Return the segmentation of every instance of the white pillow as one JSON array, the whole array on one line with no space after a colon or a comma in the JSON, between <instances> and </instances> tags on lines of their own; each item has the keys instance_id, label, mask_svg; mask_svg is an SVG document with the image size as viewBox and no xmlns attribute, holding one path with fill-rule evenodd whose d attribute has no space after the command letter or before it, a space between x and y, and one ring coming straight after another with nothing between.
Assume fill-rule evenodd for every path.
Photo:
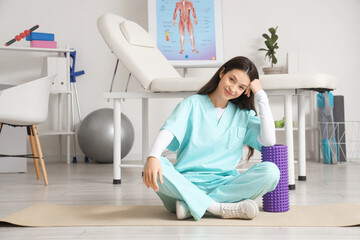
<instances>
[{"instance_id":1,"label":"white pillow","mask_svg":"<svg viewBox=\"0 0 360 240\"><path fill-rule=\"evenodd\" d=\"M146 31L140 26L136 23L131 21L126 21L126 20L121 23L120 24L120 28L122 32L129 44L137 46L145 47L149 47L153 48L156 47L155 41L153 39L147 31Z\"/></svg>"}]
</instances>

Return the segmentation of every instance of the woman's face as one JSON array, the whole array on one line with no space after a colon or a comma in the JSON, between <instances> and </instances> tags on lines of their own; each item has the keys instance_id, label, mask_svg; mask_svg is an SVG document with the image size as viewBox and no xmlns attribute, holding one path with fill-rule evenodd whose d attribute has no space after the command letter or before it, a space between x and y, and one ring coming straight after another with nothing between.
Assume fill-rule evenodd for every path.
<instances>
[{"instance_id":1,"label":"woman's face","mask_svg":"<svg viewBox=\"0 0 360 240\"><path fill-rule=\"evenodd\" d=\"M221 79L217 88L218 92L227 100L229 100L237 98L242 94L243 94L250 83L250 79L248 75L243 71L238 69L234 69L224 74L223 75L223 70L220 74L220 79Z\"/></svg>"}]
</instances>

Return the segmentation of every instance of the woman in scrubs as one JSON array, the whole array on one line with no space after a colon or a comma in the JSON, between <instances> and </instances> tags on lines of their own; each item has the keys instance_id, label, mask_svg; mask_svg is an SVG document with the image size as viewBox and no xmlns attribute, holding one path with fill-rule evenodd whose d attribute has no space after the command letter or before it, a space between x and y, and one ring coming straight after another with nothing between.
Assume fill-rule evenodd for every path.
<instances>
[{"instance_id":1,"label":"woman in scrubs","mask_svg":"<svg viewBox=\"0 0 360 240\"><path fill-rule=\"evenodd\" d=\"M148 188L153 188L168 210L175 213L178 219L184 219L192 217L196 220L201 219L206 212L222 218L254 219L259 211L258 204L253 200L275 189L280 177L280 172L276 165L270 162L257 163L241 174L235 169L241 157L243 148L246 144L248 151L247 160L253 155L255 149L261 151L261 146L271 146L275 144L275 127L267 96L260 84L258 72L254 64L245 57L235 57L221 66L208 83L199 90L197 94L185 99L178 104L163 126L154 142L150 153L144 166L143 181ZM177 160L174 165L166 158L160 155L166 148L171 151L177 151ZM259 116L257 116L255 108L255 98L259 106Z\"/></svg>"}]
</instances>

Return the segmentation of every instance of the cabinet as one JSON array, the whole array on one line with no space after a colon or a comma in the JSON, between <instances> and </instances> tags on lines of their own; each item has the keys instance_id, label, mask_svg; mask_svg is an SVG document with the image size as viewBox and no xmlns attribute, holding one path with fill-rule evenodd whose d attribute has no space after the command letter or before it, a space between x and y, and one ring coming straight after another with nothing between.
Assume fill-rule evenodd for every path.
<instances>
[{"instance_id":1,"label":"cabinet","mask_svg":"<svg viewBox=\"0 0 360 240\"><path fill-rule=\"evenodd\" d=\"M58 136L60 144L59 149L61 160L63 147L62 144L62 138L66 136L66 161L69 165L71 159L70 152L70 143L71 137L76 133L73 131L74 117L72 122L71 118L74 114L74 110L72 102L72 97L74 100L74 92L70 83L70 52L75 51L68 47L64 49L37 48L25 47L0 47L0 51L11 51L47 53L48 56L57 56L66 59L62 61L65 63L58 66L66 69L61 69L61 72L65 75L63 79L65 78L66 88L57 81L63 81L58 78L54 80L53 86L51 90L51 94L56 94L58 102L57 111L57 117L58 121L56 129L50 129L46 131L39 131L39 135L42 136L48 135L53 136ZM64 116L66 116L65 124L63 124ZM64 99L65 97L65 106L63 106ZM57 86L63 86L61 87L55 87Z\"/></svg>"}]
</instances>

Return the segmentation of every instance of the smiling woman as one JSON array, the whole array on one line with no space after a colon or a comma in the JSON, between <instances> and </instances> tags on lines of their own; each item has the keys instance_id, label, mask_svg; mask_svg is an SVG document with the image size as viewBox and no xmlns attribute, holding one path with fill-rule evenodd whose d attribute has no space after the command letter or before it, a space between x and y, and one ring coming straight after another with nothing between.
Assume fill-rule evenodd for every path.
<instances>
[{"instance_id":1,"label":"smiling woman","mask_svg":"<svg viewBox=\"0 0 360 240\"><path fill-rule=\"evenodd\" d=\"M249 84L260 77L256 67L250 60L245 57L235 57L227 62L221 67L218 70L206 85L203 86L198 92L198 94L209 94L214 100L214 96L220 96L217 91L221 89L223 84L231 85L231 83L225 83L231 81L236 81L237 84L247 88L245 94L240 93L235 97L231 97L228 101L230 100L237 105L242 109L255 110L254 103L254 94L262 89L258 80L255 85ZM219 100L223 103L223 104L228 102ZM254 90L250 89L254 87ZM223 81L219 80L223 79Z\"/></svg>"},{"instance_id":2,"label":"smiling woman","mask_svg":"<svg viewBox=\"0 0 360 240\"><path fill-rule=\"evenodd\" d=\"M214 103L215 103L216 97L220 98L218 100L223 103L220 107L224 108L227 104L227 101L238 98L247 88L250 84L250 79L248 75L243 70L235 69L232 70L224 74L224 68L220 73L220 75L221 81L220 81L217 89L213 92L209 94L210 97ZM250 94L249 90L248 92L247 90L248 94ZM213 104L216 106L218 104Z\"/></svg>"},{"instance_id":3,"label":"smiling woman","mask_svg":"<svg viewBox=\"0 0 360 240\"><path fill-rule=\"evenodd\" d=\"M267 96L260 84L256 67L247 57L235 57L221 66L208 83L201 88L198 93L180 102L165 123L154 143L144 168L143 180L146 186L154 189L168 210L176 213L178 219L185 219L192 216L196 220L200 219L206 211L223 218L232 218L253 219L258 213L259 209L254 199L274 189L279 181L279 170L275 164L269 162L256 164L241 175L235 168L242 154L243 147L247 145L249 149L248 160L252 155L255 149L261 151L261 146L275 145L275 130ZM174 166L165 158L160 155L166 148L172 151L178 150L177 161ZM260 110L260 119L256 114L254 101L256 97Z\"/></svg>"}]
</instances>

